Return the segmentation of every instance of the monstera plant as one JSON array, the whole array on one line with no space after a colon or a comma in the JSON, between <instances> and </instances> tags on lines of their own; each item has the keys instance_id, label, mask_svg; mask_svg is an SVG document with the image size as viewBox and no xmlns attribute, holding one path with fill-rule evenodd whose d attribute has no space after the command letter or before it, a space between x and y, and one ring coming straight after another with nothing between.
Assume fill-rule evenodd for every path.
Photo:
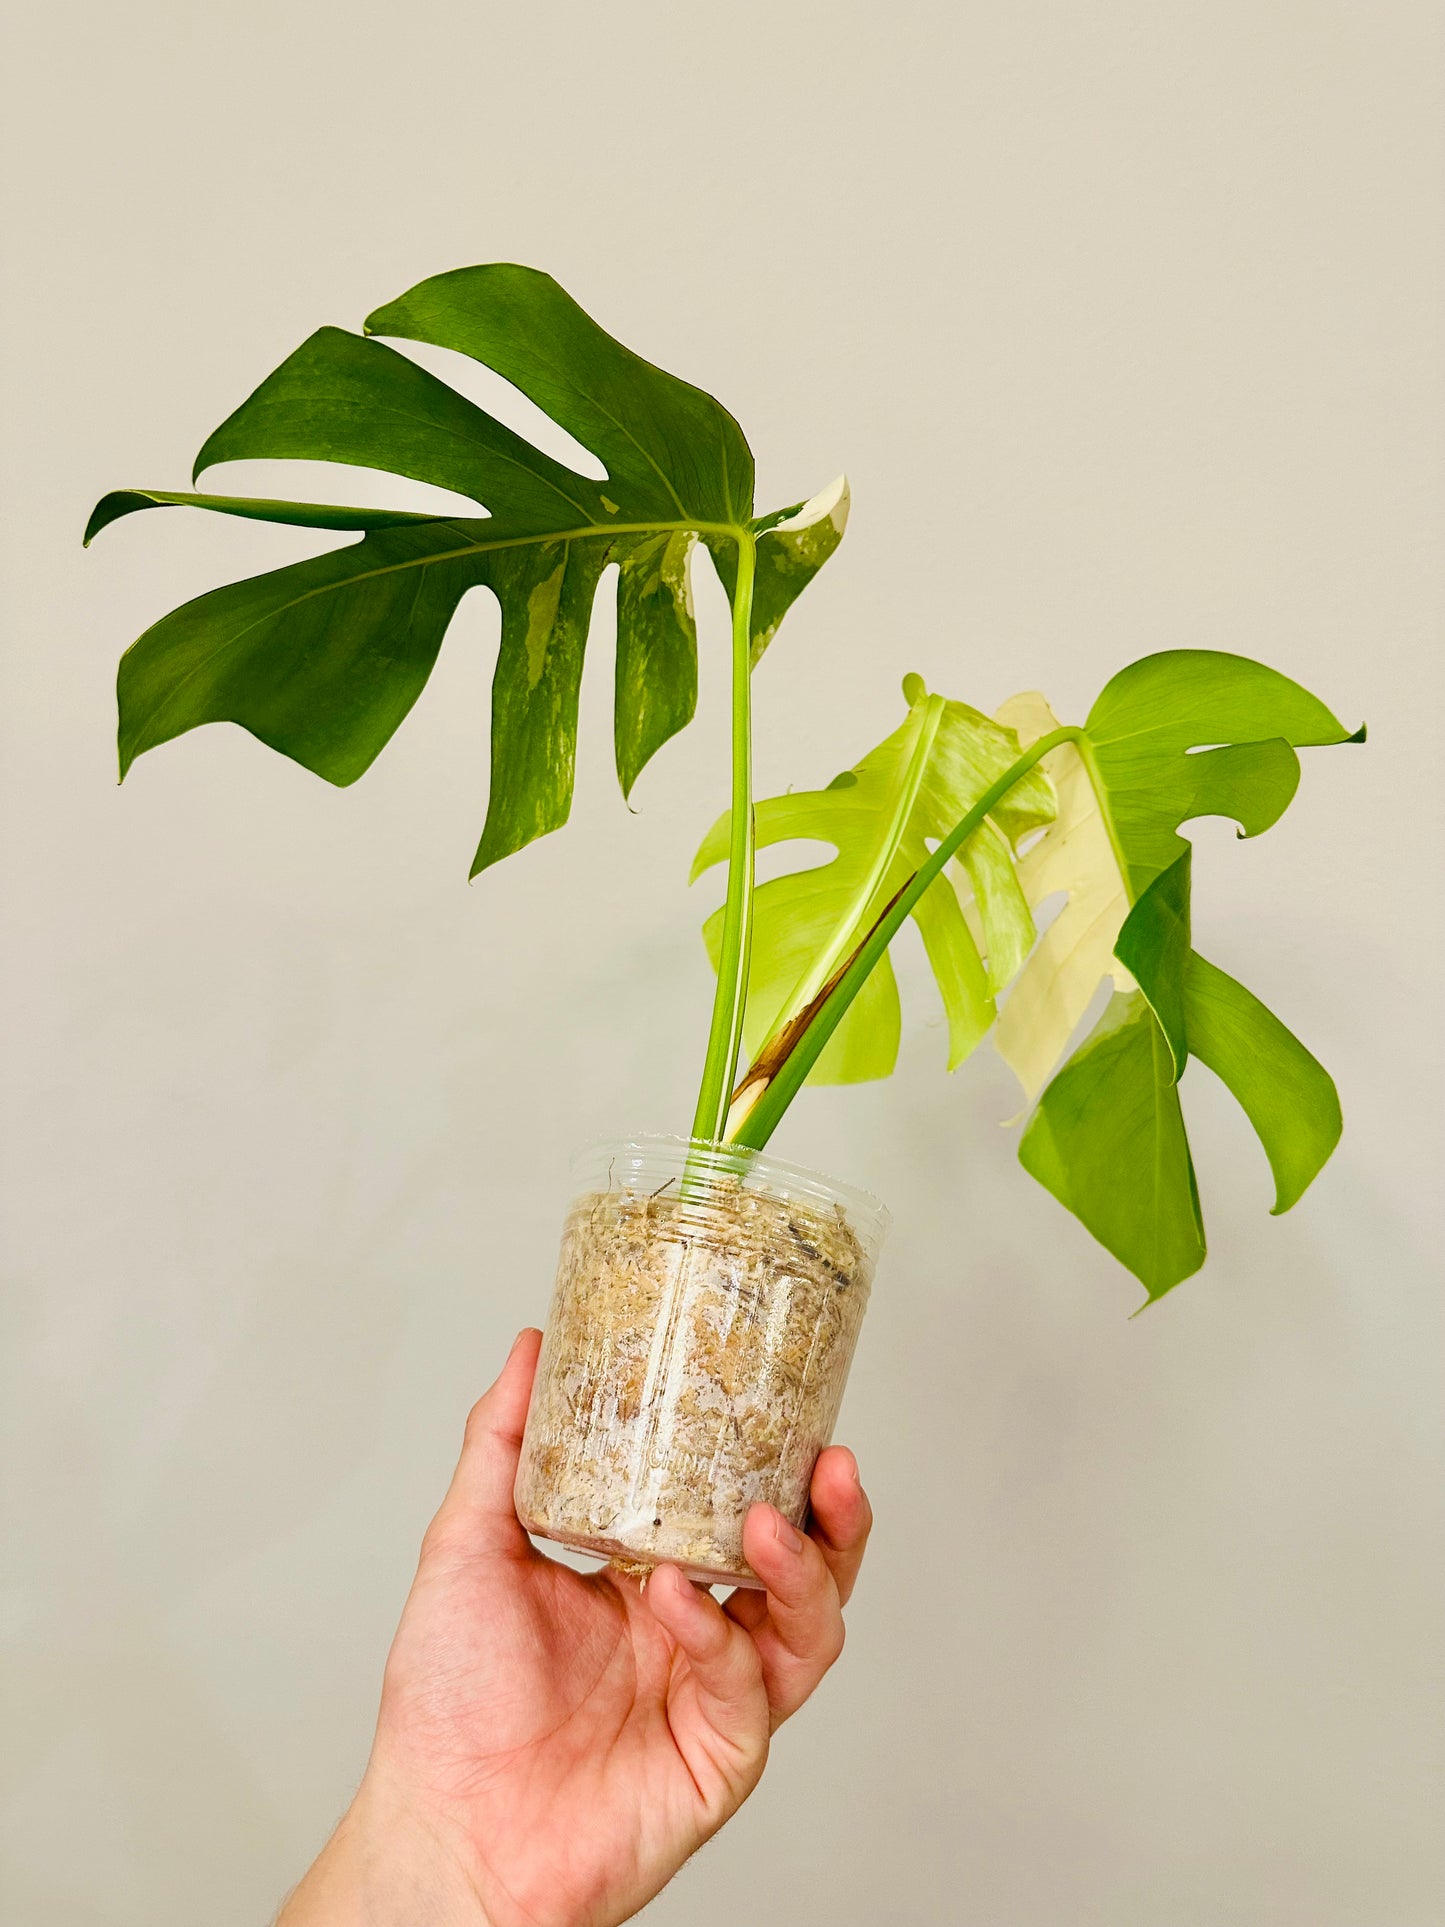
<instances>
[{"instance_id":1,"label":"monstera plant","mask_svg":"<svg viewBox=\"0 0 1445 1927\"><path fill-rule=\"evenodd\" d=\"M729 1214L744 1193L782 1209L789 1255L765 1275L792 1281L811 1267L821 1293L865 1284L873 1257L837 1198L822 1219L765 1177L763 1150L804 1080L854 1082L893 1070L901 1020L888 946L908 917L917 924L947 1017L951 1069L990 1034L1033 1106L1020 1139L1021 1162L1158 1298L1203 1264L1206 1239L1179 1093L1191 1057L1215 1071L1242 1106L1274 1171L1277 1212L1296 1203L1338 1141L1341 1113L1330 1076L1275 1015L1192 944L1188 822L1222 815L1251 837L1277 822L1300 781L1299 748L1359 741L1320 701L1281 673L1231 653L1179 649L1144 658L1112 677L1081 725L1061 725L1041 695L1019 695L991 717L905 677L906 714L890 736L827 786L754 802L751 772L752 676L791 605L841 542L850 499L841 479L803 503L755 514L753 457L740 427L720 403L614 341L545 273L498 264L437 275L370 315L361 334L321 328L204 441L191 478L231 460L297 458L393 472L469 498L476 515L433 514L129 488L98 503L85 537L135 510L179 506L360 536L318 557L217 589L164 616L125 653L118 676L120 765L200 724L228 720L337 785L364 774L422 691L460 598L484 586L501 606L501 639L491 694L491 792L472 875L565 823L571 802L580 679L599 583L616 566L615 760L622 791L695 713L698 645L690 580L702 544L731 605L731 795L696 856L695 877L726 861L726 899L704 931L718 978L695 1115L680 1171L624 1199L669 1251L699 1234L657 1224L660 1192ZM637 1439L604 1439L568 1457L560 1406L530 1452L533 1529L627 1557L660 1557L658 1540L604 1528L616 1481L637 1478ZM460 351L508 380L603 465L598 481L551 457L379 337ZM676 1278L636 1304L638 1228L629 1218L606 1248L574 1249L554 1330L569 1305L616 1301L619 1329L649 1330ZM832 846L832 857L754 887L756 846L801 841ZM695 1571L740 1573L737 1550L695 1519L677 1556ZM857 1318L838 1327L840 1368L793 1431L816 1453L845 1370ZM566 1459L582 1511L549 1500L541 1448ZM708 1318L733 1326L739 1278L728 1271ZM819 1355L814 1311L795 1332L804 1379ZM722 1449L710 1433L687 1448L712 1468L716 1514ZM1092 1032L1069 1049L1103 985L1109 998ZM544 1355L541 1383L560 1380L558 1356ZM773 1357L791 1311L768 1326ZM735 1221L721 1243L748 1246Z\"/></svg>"},{"instance_id":2,"label":"monstera plant","mask_svg":"<svg viewBox=\"0 0 1445 1927\"><path fill-rule=\"evenodd\" d=\"M1177 1088L1191 1054L1224 1079L1257 1130L1276 1177L1278 1212L1296 1202L1338 1140L1340 1107L1324 1069L1255 997L1191 947L1190 846L1178 829L1196 816L1229 816L1250 837L1276 822L1299 784L1298 747L1363 740L1292 680L1253 661L1221 652L1170 651L1136 663L1109 682L1082 726L1062 728L1040 695L1016 697L991 719L906 677L902 726L825 790L751 799L751 674L793 602L841 542L850 501L842 478L808 502L754 515L754 459L738 423L713 397L648 363L609 336L545 273L507 264L439 274L369 316L360 335L329 326L314 333L202 444L192 478L228 460L293 458L385 470L471 498L475 518L153 489L112 491L92 512L85 541L124 514L169 505L354 534L362 540L197 598L157 622L124 654L118 679L120 765L201 723L231 721L338 786L364 775L422 691L461 596L484 585L499 601L503 626L492 692L490 800L471 875L565 823L571 803L581 670L600 579L616 564L615 758L623 792L696 710L698 646L690 578L698 541L709 551L732 605L732 803L700 847L694 874L727 860L728 900L705 928L719 983L694 1134L761 1148L805 1078L845 1083L889 1074L899 1045L899 1005L887 947L906 917L916 920L947 1013L951 1070L990 1032L1035 1107L1021 1138L1022 1162L1158 1295L1204 1262L1204 1234ZM378 336L459 350L509 380L603 463L603 482L558 462ZM803 839L834 844L834 860L753 888L754 846ZM1061 1064L1072 1034L1105 979L1114 992L1094 1032ZM744 1030L757 1059L732 1092ZM1039 937L1036 910L1060 895L1066 904Z\"/></svg>"}]
</instances>

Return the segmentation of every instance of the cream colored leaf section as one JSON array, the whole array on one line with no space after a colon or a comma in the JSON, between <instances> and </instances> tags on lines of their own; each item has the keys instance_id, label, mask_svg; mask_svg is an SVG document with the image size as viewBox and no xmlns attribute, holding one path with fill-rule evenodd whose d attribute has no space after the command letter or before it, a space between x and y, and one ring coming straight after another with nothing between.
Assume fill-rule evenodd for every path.
<instances>
[{"instance_id":1,"label":"cream colored leaf section","mask_svg":"<svg viewBox=\"0 0 1445 1927\"><path fill-rule=\"evenodd\" d=\"M767 529L758 537L753 619L753 656L756 661L768 646L792 603L840 544L848 520L851 498L847 477L841 475L789 517Z\"/></svg>"},{"instance_id":2,"label":"cream colored leaf section","mask_svg":"<svg viewBox=\"0 0 1445 1927\"><path fill-rule=\"evenodd\" d=\"M841 474L802 505L794 514L773 524L770 532L776 536L793 536L795 548L802 559L825 559L837 545L846 527L851 505L851 494L847 476ZM827 552L821 557L808 556L805 538L811 534L814 546L822 542ZM826 534L821 529L825 522L829 526Z\"/></svg>"},{"instance_id":3,"label":"cream colored leaf section","mask_svg":"<svg viewBox=\"0 0 1445 1927\"><path fill-rule=\"evenodd\" d=\"M1101 981L1109 977L1121 991L1135 988L1132 976L1113 955L1113 947L1130 904L1088 771L1075 745L1066 742L1042 760L1057 794L1056 819L1016 862L1025 898L1035 914L1047 899L1066 892L1067 902L1045 931L1008 996L994 1028L994 1043L1032 1100L1050 1078ZM996 721L1015 731L1024 748L1060 725L1041 693L1029 692L1011 698L996 713Z\"/></svg>"}]
</instances>

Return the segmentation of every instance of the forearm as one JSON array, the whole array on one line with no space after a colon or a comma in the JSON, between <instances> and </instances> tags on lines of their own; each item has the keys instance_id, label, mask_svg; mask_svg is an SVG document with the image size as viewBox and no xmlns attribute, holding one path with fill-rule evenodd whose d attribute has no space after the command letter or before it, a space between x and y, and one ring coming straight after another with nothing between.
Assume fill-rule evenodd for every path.
<instances>
[{"instance_id":1,"label":"forearm","mask_svg":"<svg viewBox=\"0 0 1445 1927\"><path fill-rule=\"evenodd\" d=\"M475 1887L456 1857L411 1818L394 1811L384 1814L375 1793L365 1784L324 1848L280 1911L274 1927L420 1927L493 1927Z\"/></svg>"}]
</instances>

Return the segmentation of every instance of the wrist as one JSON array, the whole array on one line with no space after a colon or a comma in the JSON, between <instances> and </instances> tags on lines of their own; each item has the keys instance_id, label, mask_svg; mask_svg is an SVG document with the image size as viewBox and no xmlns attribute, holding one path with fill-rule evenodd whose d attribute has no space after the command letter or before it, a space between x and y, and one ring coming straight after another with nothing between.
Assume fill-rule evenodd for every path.
<instances>
[{"instance_id":1,"label":"wrist","mask_svg":"<svg viewBox=\"0 0 1445 1927\"><path fill-rule=\"evenodd\" d=\"M281 1909L274 1927L415 1927L424 1920L428 1927L492 1927L492 1923L460 1857L449 1851L442 1838L381 1792L368 1778L319 1856Z\"/></svg>"}]
</instances>

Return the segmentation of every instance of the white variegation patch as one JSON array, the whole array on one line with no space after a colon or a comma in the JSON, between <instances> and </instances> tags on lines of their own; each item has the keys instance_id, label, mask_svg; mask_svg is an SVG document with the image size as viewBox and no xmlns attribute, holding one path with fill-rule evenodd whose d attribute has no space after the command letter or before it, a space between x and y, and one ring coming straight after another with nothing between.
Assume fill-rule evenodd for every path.
<instances>
[{"instance_id":1,"label":"white variegation patch","mask_svg":"<svg viewBox=\"0 0 1445 1927\"><path fill-rule=\"evenodd\" d=\"M660 564L660 581L667 589L676 608L682 613L689 624L695 620L695 613L690 564L690 557L697 539L695 531L688 530L672 536L663 549Z\"/></svg>"},{"instance_id":2,"label":"white variegation patch","mask_svg":"<svg viewBox=\"0 0 1445 1927\"><path fill-rule=\"evenodd\" d=\"M1067 742L1047 755L1041 763L1057 794L1057 817L1017 861L1017 871L1027 902L1036 913L1047 899L1065 892L1068 901L1040 939L1002 1008L993 1032L996 1048L1018 1077L1030 1101L1042 1090L1064 1053L1099 984L1107 977L1122 991L1135 989L1134 978L1113 955L1113 946L1131 904L1089 774L1075 745ZM1060 726L1043 695L1030 691L1012 698L996 712L996 720L1016 732L1023 748Z\"/></svg>"},{"instance_id":3,"label":"white variegation patch","mask_svg":"<svg viewBox=\"0 0 1445 1927\"><path fill-rule=\"evenodd\" d=\"M528 687L535 687L544 671L548 649L556 622L566 564L565 554L552 571L532 588L528 596L528 617L525 641Z\"/></svg>"},{"instance_id":4,"label":"white variegation patch","mask_svg":"<svg viewBox=\"0 0 1445 1927\"><path fill-rule=\"evenodd\" d=\"M800 507L793 515L775 524L770 533L774 535L807 531L826 521L831 525L834 539L829 550L845 531L851 505L851 494L846 474L840 474L837 478Z\"/></svg>"},{"instance_id":5,"label":"white variegation patch","mask_svg":"<svg viewBox=\"0 0 1445 1927\"><path fill-rule=\"evenodd\" d=\"M754 616L753 653L755 662L772 640L792 602L838 547L848 520L851 498L846 476L841 475L792 514L758 536Z\"/></svg>"}]
</instances>

